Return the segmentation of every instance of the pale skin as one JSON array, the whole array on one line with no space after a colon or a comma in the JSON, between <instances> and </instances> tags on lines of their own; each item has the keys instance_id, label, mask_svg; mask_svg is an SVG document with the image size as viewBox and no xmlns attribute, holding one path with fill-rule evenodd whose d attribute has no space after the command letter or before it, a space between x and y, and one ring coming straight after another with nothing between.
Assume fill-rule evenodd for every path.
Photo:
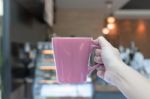
<instances>
[{"instance_id":1,"label":"pale skin","mask_svg":"<svg viewBox=\"0 0 150 99\"><path fill-rule=\"evenodd\" d=\"M94 41L99 44L100 44L101 48L102 49L96 49L95 54L96 54L95 59L94 57L95 62L99 63L103 63L105 65L98 68L97 69L97 75L101 78L105 80L107 82L117 87L126 97L126 98L131 99L150 99L150 81L141 75L136 71L121 61L119 50L114 47L103 37L100 37L96 40Z\"/></svg>"}]
</instances>

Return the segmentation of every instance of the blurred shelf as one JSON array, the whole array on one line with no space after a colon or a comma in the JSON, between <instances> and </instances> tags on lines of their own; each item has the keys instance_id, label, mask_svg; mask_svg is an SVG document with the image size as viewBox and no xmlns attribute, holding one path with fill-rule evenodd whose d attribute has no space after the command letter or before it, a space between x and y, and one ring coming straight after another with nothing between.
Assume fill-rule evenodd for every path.
<instances>
[{"instance_id":1,"label":"blurred shelf","mask_svg":"<svg viewBox=\"0 0 150 99\"><path fill-rule=\"evenodd\" d=\"M43 59L42 62L54 62L54 59L48 58L50 59Z\"/></svg>"},{"instance_id":2,"label":"blurred shelf","mask_svg":"<svg viewBox=\"0 0 150 99\"><path fill-rule=\"evenodd\" d=\"M42 66L38 67L38 69L43 70L56 70L56 66Z\"/></svg>"},{"instance_id":3,"label":"blurred shelf","mask_svg":"<svg viewBox=\"0 0 150 99\"><path fill-rule=\"evenodd\" d=\"M115 86L109 85L102 85L95 83L97 84L94 84L95 91L98 92L119 92L119 91Z\"/></svg>"},{"instance_id":4,"label":"blurred shelf","mask_svg":"<svg viewBox=\"0 0 150 99\"><path fill-rule=\"evenodd\" d=\"M42 80L38 81L38 83L45 84L50 84L57 83L57 81L55 80Z\"/></svg>"},{"instance_id":5,"label":"blurred shelf","mask_svg":"<svg viewBox=\"0 0 150 99\"><path fill-rule=\"evenodd\" d=\"M52 76L49 74L35 74L36 77L49 78Z\"/></svg>"},{"instance_id":6,"label":"blurred shelf","mask_svg":"<svg viewBox=\"0 0 150 99\"><path fill-rule=\"evenodd\" d=\"M17 83L24 83L24 79L18 78L14 78L12 81L12 82Z\"/></svg>"},{"instance_id":7,"label":"blurred shelf","mask_svg":"<svg viewBox=\"0 0 150 99\"><path fill-rule=\"evenodd\" d=\"M54 51L52 50L42 50L41 53L44 54L54 54Z\"/></svg>"}]
</instances>

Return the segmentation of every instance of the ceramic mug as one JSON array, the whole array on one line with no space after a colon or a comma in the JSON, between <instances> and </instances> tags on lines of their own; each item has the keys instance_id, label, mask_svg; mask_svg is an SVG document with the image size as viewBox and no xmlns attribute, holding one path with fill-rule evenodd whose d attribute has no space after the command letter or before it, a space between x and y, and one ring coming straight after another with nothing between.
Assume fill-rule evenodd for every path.
<instances>
[{"instance_id":1,"label":"ceramic mug","mask_svg":"<svg viewBox=\"0 0 150 99\"><path fill-rule=\"evenodd\" d=\"M57 78L59 83L84 83L86 81L87 77L88 74L94 70L99 66L102 64L97 64L94 66L88 66L89 60L90 55L93 50L93 48L101 48L98 45L93 43L93 39L88 37L55 37L53 38L52 39L53 48L54 52L54 57L56 65L56 70Z\"/></svg>"}]
</instances>

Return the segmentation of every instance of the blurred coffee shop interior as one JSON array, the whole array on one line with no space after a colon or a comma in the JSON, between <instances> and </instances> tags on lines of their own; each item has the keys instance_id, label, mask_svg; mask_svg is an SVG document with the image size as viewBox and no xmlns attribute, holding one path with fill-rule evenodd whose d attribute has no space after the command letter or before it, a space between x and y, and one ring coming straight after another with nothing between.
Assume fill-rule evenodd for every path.
<instances>
[{"instance_id":1,"label":"blurred coffee shop interior","mask_svg":"<svg viewBox=\"0 0 150 99\"><path fill-rule=\"evenodd\" d=\"M56 80L55 64L53 58L53 50L51 44L51 38L56 36L61 37L92 37L95 39L102 35L108 39L115 47L119 48L121 55L122 60L140 73L144 76L150 79L150 44L149 46L150 38L150 0L0 0L0 47L0 70L1 74L0 87L0 94L2 97L2 99L126 99L117 88L107 83L101 79L97 77L95 72L88 78L86 83L82 84L58 84Z\"/></svg>"}]
</instances>

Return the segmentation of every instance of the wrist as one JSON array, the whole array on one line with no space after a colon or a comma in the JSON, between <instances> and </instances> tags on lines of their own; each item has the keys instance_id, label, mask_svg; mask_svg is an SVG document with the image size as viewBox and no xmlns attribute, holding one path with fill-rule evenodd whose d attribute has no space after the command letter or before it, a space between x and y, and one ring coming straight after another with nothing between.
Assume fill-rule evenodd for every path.
<instances>
[{"instance_id":1,"label":"wrist","mask_svg":"<svg viewBox=\"0 0 150 99\"><path fill-rule=\"evenodd\" d=\"M111 75L112 76L107 78L107 80L110 80L107 82L109 82L114 85L114 86L119 87L119 85L124 83L125 81L125 77L124 79L125 75L125 71L127 71L127 65L121 61L116 61L115 63L115 67L114 65L113 67L109 72Z\"/></svg>"},{"instance_id":2,"label":"wrist","mask_svg":"<svg viewBox=\"0 0 150 99\"><path fill-rule=\"evenodd\" d=\"M118 64L116 70L114 73L113 78L112 76L113 84L114 85L128 98L133 99L143 99L141 98L146 97L147 94L148 96L148 97L144 99L149 99L149 94L150 84L146 78L141 75L136 71L130 67L125 64L126 63L121 62L119 63ZM145 89L146 88L148 89Z\"/></svg>"}]
</instances>

